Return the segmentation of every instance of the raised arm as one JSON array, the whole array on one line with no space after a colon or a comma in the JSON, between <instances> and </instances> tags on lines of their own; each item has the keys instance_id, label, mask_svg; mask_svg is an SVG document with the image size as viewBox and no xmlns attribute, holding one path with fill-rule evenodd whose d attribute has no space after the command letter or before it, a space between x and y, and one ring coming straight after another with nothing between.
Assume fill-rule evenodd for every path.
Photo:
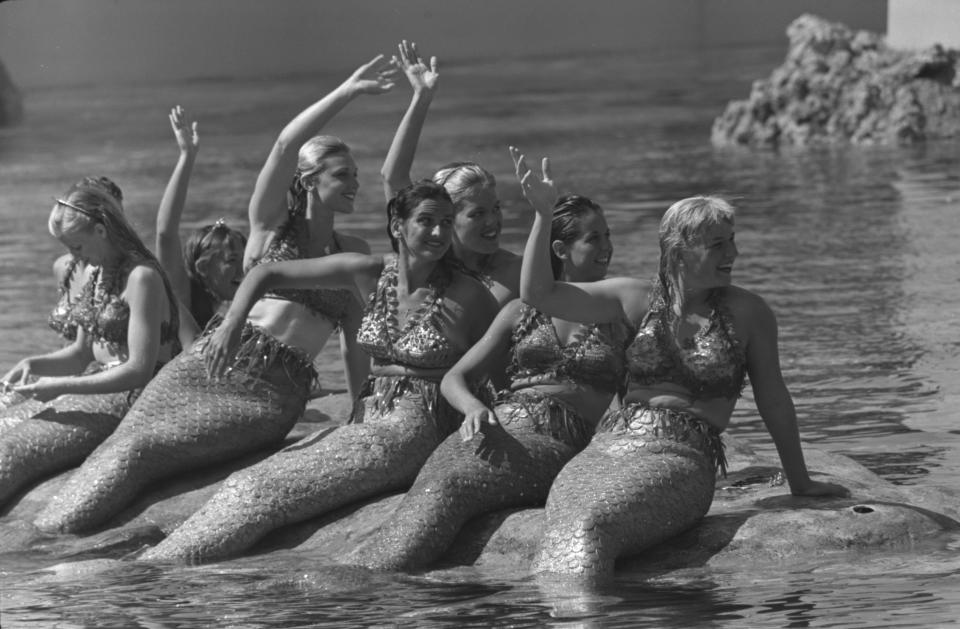
<instances>
[{"instance_id":1,"label":"raised arm","mask_svg":"<svg viewBox=\"0 0 960 629\"><path fill-rule=\"evenodd\" d=\"M159 354L161 325L164 315L170 311L166 303L166 294L160 274L155 268L145 265L138 265L130 272L124 292L124 298L131 309L127 333L127 360L115 367L89 375L71 375L41 378L36 382L17 389L22 394L45 401L64 394L85 394L112 393L143 387L153 375ZM89 363L88 359L74 374L79 372Z\"/></svg>"},{"instance_id":2,"label":"raised arm","mask_svg":"<svg viewBox=\"0 0 960 629\"><path fill-rule=\"evenodd\" d=\"M523 194L535 211L534 221L525 247L520 276L520 295L522 300L550 316L583 323L599 323L615 321L626 317L630 320L638 320L647 307L647 283L630 278L614 278L588 283L571 283L555 280L552 273L550 258L553 209L557 196L548 158L544 158L542 164L542 177L537 177L527 165L523 154L516 147L509 147Z\"/></svg>"},{"instance_id":3,"label":"raised arm","mask_svg":"<svg viewBox=\"0 0 960 629\"><path fill-rule=\"evenodd\" d=\"M382 258L358 253L340 253L322 257L261 264L250 270L241 283L221 324L211 336L205 351L205 360L209 373L215 377L225 372L236 349L244 323L253 305L271 289L284 288L348 288L363 296L372 292L383 266Z\"/></svg>"},{"instance_id":4,"label":"raised arm","mask_svg":"<svg viewBox=\"0 0 960 629\"><path fill-rule=\"evenodd\" d=\"M394 57L393 61L405 74L413 89L412 99L394 137L381 171L386 199L390 200L398 191L411 183L411 172L413 160L429 107L436 89L438 77L436 57L431 57L428 65L420 56L415 43L404 40L398 46L399 57Z\"/></svg>"},{"instance_id":5,"label":"raised arm","mask_svg":"<svg viewBox=\"0 0 960 629\"><path fill-rule=\"evenodd\" d=\"M394 85L392 78L397 70L383 55L379 55L363 65L335 89L296 116L280 133L259 174L249 206L250 232L244 266L249 264L251 258L259 255L265 236L285 218L286 193L296 170L299 149L311 137L315 135L341 110L352 100L362 94L380 94L389 91Z\"/></svg>"},{"instance_id":6,"label":"raised arm","mask_svg":"<svg viewBox=\"0 0 960 629\"><path fill-rule=\"evenodd\" d=\"M184 264L179 228L193 166L199 149L199 139L197 129L197 122L189 119L182 107L176 106L170 111L169 118L172 129L179 148L179 157L165 190L158 209L156 224L156 247L157 257L168 277L177 297L188 311L191 307L189 280Z\"/></svg>"},{"instance_id":7,"label":"raised arm","mask_svg":"<svg viewBox=\"0 0 960 629\"><path fill-rule=\"evenodd\" d=\"M777 322L774 313L764 301L755 295L747 294L746 317L737 317L745 322L744 327L750 330L746 351L748 372L758 410L775 444L791 490L794 495L821 496L845 496L850 493L840 485L811 480L803 456L794 404L782 376L779 358Z\"/></svg>"},{"instance_id":8,"label":"raised arm","mask_svg":"<svg viewBox=\"0 0 960 629\"><path fill-rule=\"evenodd\" d=\"M483 403L474 393L475 385L489 375L496 381L502 379L495 376L505 372L510 342L514 326L519 317L521 304L520 300L513 300L499 312L485 333L444 376L441 383L441 392L450 403L465 416L460 428L460 434L463 440L469 440L486 425L494 425L498 423L494 412Z\"/></svg>"}]
</instances>

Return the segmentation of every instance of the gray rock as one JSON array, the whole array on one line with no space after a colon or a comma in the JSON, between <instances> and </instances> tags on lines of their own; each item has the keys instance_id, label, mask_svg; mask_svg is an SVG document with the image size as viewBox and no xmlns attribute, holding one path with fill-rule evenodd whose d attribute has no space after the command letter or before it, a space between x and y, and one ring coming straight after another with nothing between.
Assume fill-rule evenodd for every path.
<instances>
[{"instance_id":1,"label":"gray rock","mask_svg":"<svg viewBox=\"0 0 960 629\"><path fill-rule=\"evenodd\" d=\"M730 102L713 124L711 138L715 146L744 145L758 147L843 143L870 144L909 144L937 138L956 137L960 132L960 79L957 72L960 52L936 45L922 51L905 51L888 48L881 36L863 31L855 32L842 25L804 14L788 26L789 49L785 61L766 78L755 81L748 99Z\"/></svg>"}]
</instances>

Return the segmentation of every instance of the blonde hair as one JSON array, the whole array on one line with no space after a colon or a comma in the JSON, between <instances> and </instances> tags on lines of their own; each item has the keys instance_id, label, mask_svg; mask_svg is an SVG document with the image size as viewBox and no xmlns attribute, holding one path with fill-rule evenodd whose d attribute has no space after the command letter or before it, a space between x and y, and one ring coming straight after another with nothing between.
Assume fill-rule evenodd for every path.
<instances>
[{"instance_id":1,"label":"blonde hair","mask_svg":"<svg viewBox=\"0 0 960 629\"><path fill-rule=\"evenodd\" d=\"M476 187L495 187L496 183L495 177L491 173L474 162L454 162L439 169L432 178L434 182L444 187L453 201L455 209L459 210L461 201L472 193Z\"/></svg>"},{"instance_id":2,"label":"blonde hair","mask_svg":"<svg viewBox=\"0 0 960 629\"><path fill-rule=\"evenodd\" d=\"M657 288L654 292L651 310L669 304L676 296L678 269L683 251L699 242L706 228L723 223L733 224L735 212L733 206L724 199L714 196L694 196L677 201L668 208L661 220L659 228L660 260L659 264Z\"/></svg>"},{"instance_id":3,"label":"blonde hair","mask_svg":"<svg viewBox=\"0 0 960 629\"><path fill-rule=\"evenodd\" d=\"M292 211L296 212L305 210L307 199L307 190L313 177L322 172L324 167L323 160L328 157L333 155L350 153L350 148L345 142L336 136L326 135L318 135L311 138L302 145L298 153L298 159L297 168L288 191L288 208Z\"/></svg>"}]
</instances>

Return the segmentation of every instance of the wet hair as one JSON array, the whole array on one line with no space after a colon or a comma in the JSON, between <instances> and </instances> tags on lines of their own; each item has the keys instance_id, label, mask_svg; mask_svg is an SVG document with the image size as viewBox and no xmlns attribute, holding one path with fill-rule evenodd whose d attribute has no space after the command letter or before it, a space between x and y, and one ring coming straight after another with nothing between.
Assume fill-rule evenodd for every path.
<instances>
[{"instance_id":1,"label":"wet hair","mask_svg":"<svg viewBox=\"0 0 960 629\"><path fill-rule=\"evenodd\" d=\"M430 180L425 179L411 184L400 190L390 200L387 204L387 234L394 252L399 253L399 242L393 233L393 226L395 221L402 221L408 219L412 214L414 209L427 200L440 200L452 203L449 193L442 185Z\"/></svg>"},{"instance_id":2,"label":"wet hair","mask_svg":"<svg viewBox=\"0 0 960 629\"><path fill-rule=\"evenodd\" d=\"M120 205L122 211L123 195L121 189L113 180L105 176L94 177L89 175L79 181L75 186L83 186L100 187L116 200Z\"/></svg>"},{"instance_id":3,"label":"wet hair","mask_svg":"<svg viewBox=\"0 0 960 629\"><path fill-rule=\"evenodd\" d=\"M299 150L297 168L287 194L288 208L295 213L301 212L305 209L307 201L307 191L314 177L323 171L324 166L322 161L329 156L350 153L350 148L344 141L337 137L328 135L317 135L308 140Z\"/></svg>"},{"instance_id":4,"label":"wet hair","mask_svg":"<svg viewBox=\"0 0 960 629\"><path fill-rule=\"evenodd\" d=\"M714 196L697 196L679 200L669 207L661 220L659 230L660 256L657 285L652 296L651 309L667 306L675 298L676 282L679 264L684 250L699 243L706 228L723 223L733 224L735 211L732 205L722 198Z\"/></svg>"},{"instance_id":5,"label":"wet hair","mask_svg":"<svg viewBox=\"0 0 960 629\"><path fill-rule=\"evenodd\" d=\"M191 313L202 330L215 312L220 300L210 289L205 277L198 269L198 264L212 256L216 252L235 246L243 251L246 244L246 236L240 232L231 228L221 219L212 224L194 230L187 238L183 251L183 260L189 282Z\"/></svg>"},{"instance_id":6,"label":"wet hair","mask_svg":"<svg viewBox=\"0 0 960 629\"><path fill-rule=\"evenodd\" d=\"M64 197L58 199L48 219L48 227L50 234L59 239L65 234L90 231L98 224L104 227L108 240L126 259L151 266L159 272L163 281L170 307L171 323L174 337L179 326L178 303L167 276L156 257L144 244L124 215L118 187L103 184L100 177L95 183L83 180L72 186Z\"/></svg>"},{"instance_id":7,"label":"wet hair","mask_svg":"<svg viewBox=\"0 0 960 629\"><path fill-rule=\"evenodd\" d=\"M602 213L602 207L587 197L575 194L569 194L559 197L554 206L551 224L551 243L558 240L565 244L569 244L582 234L582 222L584 217L592 213ZM563 262L550 247L551 265L554 279L560 279L563 269Z\"/></svg>"},{"instance_id":8,"label":"wet hair","mask_svg":"<svg viewBox=\"0 0 960 629\"><path fill-rule=\"evenodd\" d=\"M432 180L446 189L456 210L459 210L461 201L472 193L476 187L492 187L496 185L496 179L490 172L473 162L453 162L442 167L433 175Z\"/></svg>"}]
</instances>

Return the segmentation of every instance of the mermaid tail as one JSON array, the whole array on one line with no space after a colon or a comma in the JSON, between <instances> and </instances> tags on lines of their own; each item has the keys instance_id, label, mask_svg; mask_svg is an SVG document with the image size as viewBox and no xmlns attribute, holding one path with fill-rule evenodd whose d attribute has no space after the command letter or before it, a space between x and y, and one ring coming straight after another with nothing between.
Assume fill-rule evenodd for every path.
<instances>
[{"instance_id":1,"label":"mermaid tail","mask_svg":"<svg viewBox=\"0 0 960 629\"><path fill-rule=\"evenodd\" d=\"M16 393L4 395L0 405L0 436L9 429L29 419L41 411L46 405L38 400L26 398Z\"/></svg>"},{"instance_id":2,"label":"mermaid tail","mask_svg":"<svg viewBox=\"0 0 960 629\"><path fill-rule=\"evenodd\" d=\"M612 577L616 558L638 552L676 535L692 526L708 512L714 494L717 465L723 462L718 433L691 416L663 409L643 409L633 417L633 409L628 408L615 415L594 437L590 444L565 467L554 482L546 506L546 531L533 566L534 572L574 576L590 580L602 580Z\"/></svg>"},{"instance_id":3,"label":"mermaid tail","mask_svg":"<svg viewBox=\"0 0 960 629\"><path fill-rule=\"evenodd\" d=\"M234 556L247 549L273 529L321 515L355 501L408 487L425 461L444 435L426 414L424 406L409 395L393 402L391 411L386 414L367 418L361 423L347 424L324 436L320 433L307 437L249 468L234 473L205 505L159 544L140 558L146 560L176 560L203 562ZM377 401L368 398L368 409Z\"/></svg>"},{"instance_id":4,"label":"mermaid tail","mask_svg":"<svg viewBox=\"0 0 960 629\"><path fill-rule=\"evenodd\" d=\"M473 517L498 510L543 504L553 480L564 465L586 442L583 431L569 428L583 422L573 410L556 400L532 394L513 396L513 401L494 407L502 427L489 429L465 443L458 434L451 435L431 455L411 488L388 520L342 561L379 570L408 570L424 567L437 559L447 550L462 527Z\"/></svg>"},{"instance_id":5,"label":"mermaid tail","mask_svg":"<svg viewBox=\"0 0 960 629\"><path fill-rule=\"evenodd\" d=\"M274 378L269 371L254 378L237 368L219 381L208 378L199 346L195 345L193 349L180 355L168 364L151 380L116 431L94 452L39 515L35 523L40 529L79 533L104 523L130 503L148 483L180 473L224 462L280 442L304 412L307 387L295 386L280 373Z\"/></svg>"},{"instance_id":6,"label":"mermaid tail","mask_svg":"<svg viewBox=\"0 0 960 629\"><path fill-rule=\"evenodd\" d=\"M7 410L2 419L4 428L0 436L0 504L4 503L29 483L79 464L102 442L110 435L129 408L130 391L110 394L82 395L64 395L39 408L31 400Z\"/></svg>"}]
</instances>

